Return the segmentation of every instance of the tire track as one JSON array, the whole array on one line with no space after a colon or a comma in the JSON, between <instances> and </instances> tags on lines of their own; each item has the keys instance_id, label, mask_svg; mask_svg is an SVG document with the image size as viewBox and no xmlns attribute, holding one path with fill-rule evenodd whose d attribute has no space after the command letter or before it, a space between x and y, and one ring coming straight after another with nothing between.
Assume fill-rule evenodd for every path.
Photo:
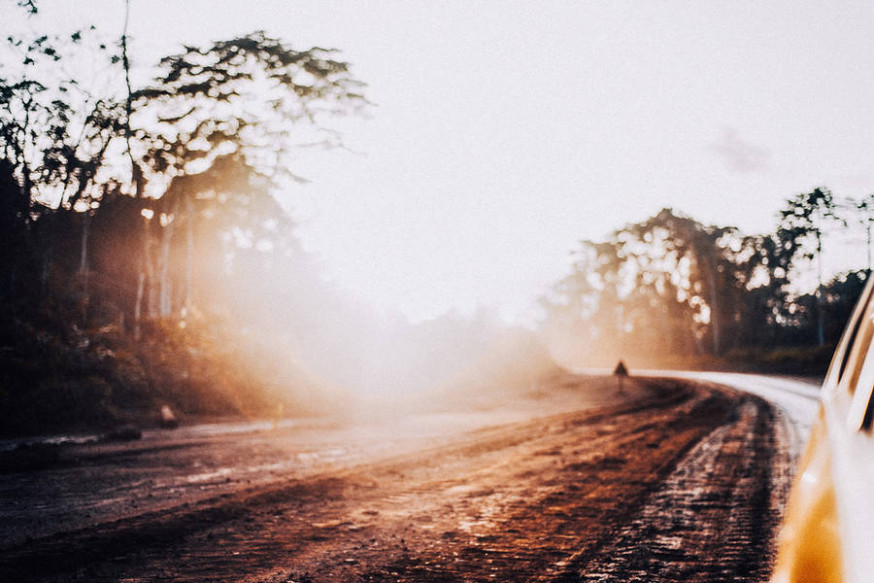
<instances>
[{"instance_id":1,"label":"tire track","mask_svg":"<svg viewBox=\"0 0 874 583\"><path fill-rule=\"evenodd\" d=\"M760 581L769 568L770 540L783 501L773 481L783 479L781 450L776 449L773 412L764 401L715 386L647 379L639 400L593 410L577 411L475 432L447 445L339 469L324 474L234 493L193 505L51 537L4 553L16 581L129 581L310 583L345 581L403 582L522 581Z\"/></svg>"},{"instance_id":2,"label":"tire track","mask_svg":"<svg viewBox=\"0 0 874 583\"><path fill-rule=\"evenodd\" d=\"M293 553L306 563L306 556L332 556L322 538L337 546L345 539L358 539L341 529L313 525L335 524L344 525L355 519L355 507L379 496L426 508L429 492L448 480L466 484L471 474L504 462L518 448L551 448L553 443L564 440L568 432L592 431L602 433L605 419L635 418L644 410L649 415L671 411L696 395L681 383L666 382L655 387L638 401L590 410L577 411L473 432L455 443L339 469L300 480L288 480L226 494L211 499L39 539L4 549L0 567L0 579L23 581L64 581L77 579L73 574L87 572L89 580L115 580L128 563L134 571L162 572L175 563L174 579L238 581L240 572L262 569ZM414 494L398 491L414 483ZM341 565L348 557L340 556L334 559ZM213 575L214 570L228 573L223 577ZM429 479L423 487L416 479ZM275 520L275 515L289 517L281 521ZM224 549L217 553L214 547L220 544ZM634 422L624 432L634 431ZM601 440L619 437L602 435ZM387 513L378 517L386 523Z\"/></svg>"},{"instance_id":3,"label":"tire track","mask_svg":"<svg viewBox=\"0 0 874 583\"><path fill-rule=\"evenodd\" d=\"M759 581L766 579L772 566L774 528L778 524L785 497L785 488L775 488L772 482L771 467L787 465L791 454L775 449L774 413L767 402L748 396L740 404L730 423L717 428L694 446L660 487L645 503L635 518L620 529L614 542L586 555L575 557L572 568L561 577L562 581L694 582Z\"/></svg>"}]
</instances>

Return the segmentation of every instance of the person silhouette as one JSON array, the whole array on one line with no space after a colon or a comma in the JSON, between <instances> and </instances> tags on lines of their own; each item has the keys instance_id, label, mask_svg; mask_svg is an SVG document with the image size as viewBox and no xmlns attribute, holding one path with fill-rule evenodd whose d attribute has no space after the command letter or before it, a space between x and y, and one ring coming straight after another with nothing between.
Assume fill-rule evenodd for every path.
<instances>
[{"instance_id":1,"label":"person silhouette","mask_svg":"<svg viewBox=\"0 0 874 583\"><path fill-rule=\"evenodd\" d=\"M628 369L622 360L620 360L612 373L618 377L628 377L629 375Z\"/></svg>"},{"instance_id":2,"label":"person silhouette","mask_svg":"<svg viewBox=\"0 0 874 583\"><path fill-rule=\"evenodd\" d=\"M624 379L630 376L627 368L623 361L620 359L618 363L613 372L613 375L617 378L618 390L620 393L624 392Z\"/></svg>"}]
</instances>

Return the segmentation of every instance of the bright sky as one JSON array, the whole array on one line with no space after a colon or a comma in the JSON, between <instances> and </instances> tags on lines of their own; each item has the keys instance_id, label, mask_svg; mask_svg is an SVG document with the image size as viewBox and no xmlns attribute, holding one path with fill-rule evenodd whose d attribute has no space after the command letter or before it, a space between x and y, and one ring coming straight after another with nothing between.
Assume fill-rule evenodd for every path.
<instances>
[{"instance_id":1,"label":"bright sky","mask_svg":"<svg viewBox=\"0 0 874 583\"><path fill-rule=\"evenodd\" d=\"M604 237L609 231L670 206L705 222L736 225L748 232L772 230L777 209L787 197L826 184L837 195L859 197L874 192L874 3L867 1L752 0L727 2L519 1L328 1L132 0L131 51L135 64L145 65L185 44L197 44L263 29L298 48L335 47L369 88L368 97L377 104L370 119L343 123L348 151L302 156L298 171L314 181L291 194L304 245L319 256L327 274L364 300L384 309L397 308L415 320L431 317L453 308L469 313L477 304L496 306L507 319L528 319L535 297L568 271L569 253L580 239ZM124 0L40 0L41 15L67 26L93 21L109 34L122 31ZM830 260L834 266L864 266L865 249L856 237Z\"/></svg>"}]
</instances>

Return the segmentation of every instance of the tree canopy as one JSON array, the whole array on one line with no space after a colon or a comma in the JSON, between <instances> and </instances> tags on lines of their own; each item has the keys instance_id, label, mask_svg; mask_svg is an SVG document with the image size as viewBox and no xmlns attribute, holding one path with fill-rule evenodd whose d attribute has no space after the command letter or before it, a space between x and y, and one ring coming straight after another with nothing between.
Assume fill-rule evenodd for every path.
<instances>
[{"instance_id":1,"label":"tree canopy","mask_svg":"<svg viewBox=\"0 0 874 583\"><path fill-rule=\"evenodd\" d=\"M248 249L263 253L289 253L297 250L292 220L283 213L276 199L303 179L294 172L292 153L304 146L336 147L342 139L327 123L331 116L361 113L368 105L362 84L335 50L315 47L301 51L261 31L200 47L190 46L157 62L153 81L142 87L96 95L86 93L76 79L66 75L67 65L86 51L88 59L103 58L106 76L120 78L130 61L114 47L94 40L94 29L63 36L6 40L4 63L21 61L21 67L0 69L0 185L3 189L0 222L4 227L0 295L18 302L39 300L52 270L77 279L67 287L76 288L90 301L108 301L130 321L182 313L200 291L212 290L234 272L233 261ZM113 273L111 294L93 295L87 285L100 282L103 273ZM37 7L29 2L25 8L35 13Z\"/></svg>"},{"instance_id":2,"label":"tree canopy","mask_svg":"<svg viewBox=\"0 0 874 583\"><path fill-rule=\"evenodd\" d=\"M821 259L824 229L829 221L846 224L838 211L853 205L837 201L828 189L820 188L789 198L778 216L774 233L747 236L734 227L707 225L667 208L647 219L615 230L604 242L581 241L571 273L557 283L544 303L547 312L546 329L569 359L609 362L620 356L635 356L651 362L695 356L718 356L743 349L835 343L869 272L856 271L838 275L827 283L820 279L814 294L804 293L792 285L793 276L811 259Z\"/></svg>"}]
</instances>

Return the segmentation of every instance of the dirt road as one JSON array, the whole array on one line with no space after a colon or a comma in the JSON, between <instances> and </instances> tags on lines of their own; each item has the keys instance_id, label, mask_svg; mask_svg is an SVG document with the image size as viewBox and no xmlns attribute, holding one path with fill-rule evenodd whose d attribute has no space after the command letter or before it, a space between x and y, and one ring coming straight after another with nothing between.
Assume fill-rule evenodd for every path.
<instances>
[{"instance_id":1,"label":"dirt road","mask_svg":"<svg viewBox=\"0 0 874 583\"><path fill-rule=\"evenodd\" d=\"M92 507L90 522L76 505L51 511L62 523L41 527L31 520L29 540L21 540L9 529L0 556L0 581L257 581L261 582L414 581L445 582L480 581L764 581L770 569L775 536L794 462L786 428L765 400L723 388L677 380L635 380L625 394L617 397L611 380L567 376L553 380L547 405L527 413L498 409L443 426L438 434L422 422L416 431L394 431L393 437L329 430L319 433L323 451L339 450L331 461L304 466L274 466L272 475L228 480L197 495L183 492L177 501L131 487L125 497L143 501L139 511L118 500L105 515ZM126 472L142 471L150 488L157 479L132 455L108 458ZM20 482L58 468L6 474L1 482L5 500ZM193 447L181 445L160 454L182 463ZM80 452L79 464L64 471L81 472L102 463ZM252 455L269 466L267 444ZM332 439L351 439L357 445L338 449ZM39 511L17 508L21 521ZM607 393L612 397L599 400L579 396ZM249 443L241 437L227 443Z\"/></svg>"}]
</instances>

